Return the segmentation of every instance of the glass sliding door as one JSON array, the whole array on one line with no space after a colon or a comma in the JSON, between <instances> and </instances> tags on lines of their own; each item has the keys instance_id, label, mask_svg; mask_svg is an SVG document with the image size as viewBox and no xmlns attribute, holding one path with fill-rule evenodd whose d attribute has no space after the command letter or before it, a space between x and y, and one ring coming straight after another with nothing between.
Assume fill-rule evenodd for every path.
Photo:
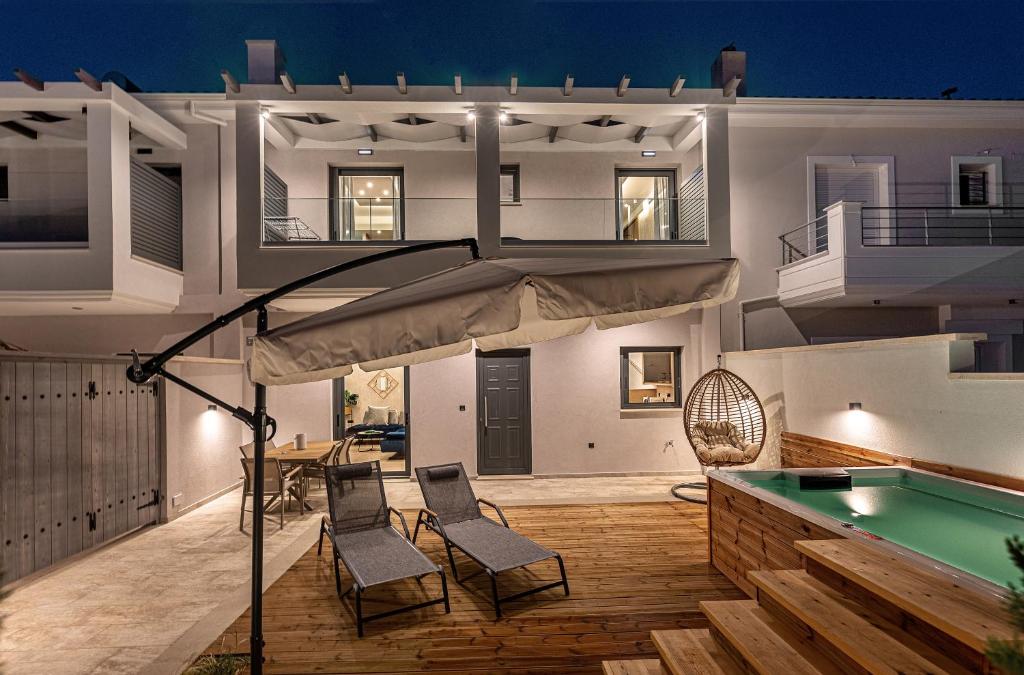
<instances>
[{"instance_id":1,"label":"glass sliding door","mask_svg":"<svg viewBox=\"0 0 1024 675\"><path fill-rule=\"evenodd\" d=\"M404 204L403 199L403 169L378 169L333 167L331 181L332 239L338 241L382 241L403 239Z\"/></svg>"},{"instance_id":2,"label":"glass sliding door","mask_svg":"<svg viewBox=\"0 0 1024 675\"><path fill-rule=\"evenodd\" d=\"M618 235L620 240L651 241L668 241L678 239L678 212L676 194L676 175L674 170L648 170L620 169L616 172Z\"/></svg>"},{"instance_id":3,"label":"glass sliding door","mask_svg":"<svg viewBox=\"0 0 1024 675\"><path fill-rule=\"evenodd\" d=\"M410 468L408 368L393 368L367 372L356 366L349 376L333 380L333 415L334 439L356 436L349 453L352 462L380 461L382 471L388 475L408 476Z\"/></svg>"}]
</instances>

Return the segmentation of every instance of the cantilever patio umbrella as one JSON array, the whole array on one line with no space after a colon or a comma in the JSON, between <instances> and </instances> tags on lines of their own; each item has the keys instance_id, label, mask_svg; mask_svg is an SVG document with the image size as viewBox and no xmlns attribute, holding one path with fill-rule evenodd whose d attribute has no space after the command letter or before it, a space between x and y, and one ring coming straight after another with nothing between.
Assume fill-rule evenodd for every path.
<instances>
[{"instance_id":1,"label":"cantilever patio umbrella","mask_svg":"<svg viewBox=\"0 0 1024 675\"><path fill-rule=\"evenodd\" d=\"M266 386L316 381L344 376L357 364L368 370L416 364L470 352L474 344L486 350L514 347L581 333L593 323L600 330L674 316L690 309L719 305L735 296L740 268L734 259L688 262L675 261L580 259L481 259L474 239L432 242L384 252L329 268L262 295L220 317L143 364L136 359L127 376L137 383L159 375L228 410L253 430L255 463L253 520L251 672L262 673L262 581L263 461L268 426L276 431L276 423L266 413ZM474 259L461 265L361 299L269 331L266 306L286 294L355 267L410 254L450 247L469 247ZM255 391L253 412L228 404L163 369L169 358L251 311L257 311L257 333L249 365Z\"/></svg>"}]
</instances>

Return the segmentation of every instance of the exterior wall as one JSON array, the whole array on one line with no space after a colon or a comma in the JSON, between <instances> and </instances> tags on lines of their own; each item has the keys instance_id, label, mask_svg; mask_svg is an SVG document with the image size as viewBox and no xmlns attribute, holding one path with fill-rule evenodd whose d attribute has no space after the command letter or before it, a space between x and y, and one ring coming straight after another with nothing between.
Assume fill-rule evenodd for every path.
<instances>
[{"instance_id":1,"label":"exterior wall","mask_svg":"<svg viewBox=\"0 0 1024 675\"><path fill-rule=\"evenodd\" d=\"M165 418L167 463L166 470L167 501L165 505L169 520L177 517L183 510L239 482L242 470L238 448L243 442L244 425L222 410L208 411L206 401L172 384L166 384L161 393L165 398L166 414ZM241 401L244 384L243 365L239 363L188 363L180 362L168 364L170 371L228 402ZM172 497L181 495L172 506Z\"/></svg>"},{"instance_id":2,"label":"exterior wall","mask_svg":"<svg viewBox=\"0 0 1024 675\"><path fill-rule=\"evenodd\" d=\"M778 237L808 221L807 157L851 155L894 157L896 203L918 204L927 203L949 204L944 199L919 196L923 189L935 190L950 184L950 157L977 153L980 148L993 148L993 155L1002 155L1004 182L1024 183L1024 158L1008 151L1024 142L1024 132L1018 129L922 128L810 127L747 126L754 122L736 122L741 116L734 111L729 134L732 237L733 255L741 260L742 272L737 301L775 295L778 290L776 268L781 265L781 251ZM768 338L755 344L762 347L807 343L812 334L802 333L793 320L780 310L765 328ZM723 309L728 318L723 324L723 348L739 348L738 303L732 302ZM861 335L886 334L865 321Z\"/></svg>"},{"instance_id":3,"label":"exterior wall","mask_svg":"<svg viewBox=\"0 0 1024 675\"><path fill-rule=\"evenodd\" d=\"M950 372L973 360L973 344L970 340L951 341L953 335L869 343L726 354L726 366L748 381L765 405L767 414L779 424L770 430L777 435L782 429L900 455L1018 477L1024 476L1024 458L1019 449L1024 423L1018 412L1024 404L1024 380L1008 375L1001 379L987 379L971 374L957 375ZM849 411L848 403L862 402L862 411Z\"/></svg>"}]
</instances>

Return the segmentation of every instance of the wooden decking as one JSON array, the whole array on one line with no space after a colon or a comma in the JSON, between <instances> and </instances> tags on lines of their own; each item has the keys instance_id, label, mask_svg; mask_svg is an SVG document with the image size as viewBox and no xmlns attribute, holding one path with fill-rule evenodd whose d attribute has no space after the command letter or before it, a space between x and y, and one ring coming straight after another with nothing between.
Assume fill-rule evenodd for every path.
<instances>
[{"instance_id":1,"label":"wooden decking","mask_svg":"<svg viewBox=\"0 0 1024 675\"><path fill-rule=\"evenodd\" d=\"M439 606L368 624L365 638L358 640L349 604L343 607L335 594L329 556L317 559L315 546L264 594L264 622L268 672L391 673L423 672L552 673L601 672L602 660L658 657L650 631L709 626L699 607L700 601L737 599L745 596L708 563L706 511L703 507L680 502L618 505L507 507L506 513L513 528L563 553L572 592L567 598L559 588L502 607L506 617L496 622L489 604L489 588L486 576L475 577L464 588L450 580L453 613L445 615ZM434 579L424 579L424 589L409 581L380 591L381 602L364 604L367 614L388 609L391 602L438 593L439 585ZM555 564L551 561L501 578L503 596L558 575ZM244 614L211 647L211 651L248 652L249 613ZM439 538L429 534L420 538L420 547L437 562L445 560ZM472 572L472 563L459 555L459 569ZM411 525L416 514L406 513Z\"/></svg>"}]
</instances>

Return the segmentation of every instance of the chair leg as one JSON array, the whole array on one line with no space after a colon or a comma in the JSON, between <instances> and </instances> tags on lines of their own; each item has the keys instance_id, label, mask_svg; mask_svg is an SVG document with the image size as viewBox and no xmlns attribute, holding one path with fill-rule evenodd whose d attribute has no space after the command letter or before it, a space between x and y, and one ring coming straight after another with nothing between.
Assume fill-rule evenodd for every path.
<instances>
[{"instance_id":1,"label":"chair leg","mask_svg":"<svg viewBox=\"0 0 1024 675\"><path fill-rule=\"evenodd\" d=\"M566 574L565 569L564 563L560 555L556 554L555 557L558 563L561 575L563 588L566 596L570 595L569 587Z\"/></svg>"},{"instance_id":2,"label":"chair leg","mask_svg":"<svg viewBox=\"0 0 1024 675\"><path fill-rule=\"evenodd\" d=\"M421 513L417 515L417 520L415 525L412 539L412 543L415 544L416 542L421 523L423 522L423 514Z\"/></svg>"},{"instance_id":3,"label":"chair leg","mask_svg":"<svg viewBox=\"0 0 1024 675\"><path fill-rule=\"evenodd\" d=\"M439 571L438 570L441 579L442 589L445 609L445 613L450 613L451 611L449 599L448 587L447 586L446 575L442 567Z\"/></svg>"},{"instance_id":4,"label":"chair leg","mask_svg":"<svg viewBox=\"0 0 1024 675\"><path fill-rule=\"evenodd\" d=\"M322 518L321 523L319 538L318 543L317 555L319 558L322 554L322 547L324 535L326 534L326 523Z\"/></svg>"},{"instance_id":5,"label":"chair leg","mask_svg":"<svg viewBox=\"0 0 1024 675\"><path fill-rule=\"evenodd\" d=\"M446 538L445 544L450 566L452 570L453 577L457 583L461 583L456 566L451 545Z\"/></svg>"},{"instance_id":6,"label":"chair leg","mask_svg":"<svg viewBox=\"0 0 1024 675\"><path fill-rule=\"evenodd\" d=\"M243 494L241 502L240 515L239 527L240 531L244 531L244 519L245 507L247 495L247 486L243 486Z\"/></svg>"},{"instance_id":7,"label":"chair leg","mask_svg":"<svg viewBox=\"0 0 1024 675\"><path fill-rule=\"evenodd\" d=\"M490 578L491 582L492 593L496 619L500 619L502 616L500 605L500 601L498 593L497 578L497 574L487 569L487 573Z\"/></svg>"},{"instance_id":8,"label":"chair leg","mask_svg":"<svg viewBox=\"0 0 1024 675\"><path fill-rule=\"evenodd\" d=\"M361 599L361 588L356 587L355 599L356 605L357 631L358 637L362 638L364 634L363 627L363 623Z\"/></svg>"},{"instance_id":9,"label":"chair leg","mask_svg":"<svg viewBox=\"0 0 1024 675\"><path fill-rule=\"evenodd\" d=\"M333 560L334 572L336 583L336 591L340 600L341 596L342 598L341 585L340 572L337 553L333 551L333 543L332 545L332 556Z\"/></svg>"}]
</instances>

